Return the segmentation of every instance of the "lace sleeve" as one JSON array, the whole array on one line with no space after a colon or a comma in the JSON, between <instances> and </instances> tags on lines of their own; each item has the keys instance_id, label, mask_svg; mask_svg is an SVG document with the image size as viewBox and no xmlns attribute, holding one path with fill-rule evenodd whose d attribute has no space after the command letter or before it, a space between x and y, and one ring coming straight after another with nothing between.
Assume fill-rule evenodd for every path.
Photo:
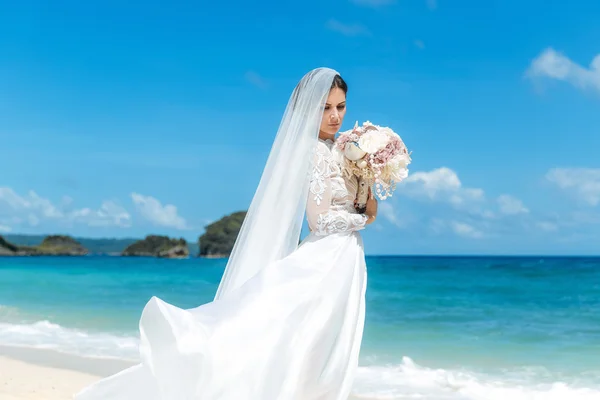
<instances>
[{"instance_id":1,"label":"lace sleeve","mask_svg":"<svg viewBox=\"0 0 600 400\"><path fill-rule=\"evenodd\" d=\"M313 161L313 168L310 181L309 198L307 204L307 217L310 230L319 236L342 232L356 231L364 228L368 219L366 215L353 213L343 210L336 210L332 209L332 202L333 192L331 182L331 177L334 172L333 167L334 162L331 158L328 150L318 149L315 153L315 158Z\"/></svg>"}]
</instances>

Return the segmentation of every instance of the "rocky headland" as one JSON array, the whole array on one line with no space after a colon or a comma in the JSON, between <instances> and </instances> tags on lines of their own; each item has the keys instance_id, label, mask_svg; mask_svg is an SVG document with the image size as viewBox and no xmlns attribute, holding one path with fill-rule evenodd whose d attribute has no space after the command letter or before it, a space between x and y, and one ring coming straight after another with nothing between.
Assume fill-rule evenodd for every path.
<instances>
[{"instance_id":1,"label":"rocky headland","mask_svg":"<svg viewBox=\"0 0 600 400\"><path fill-rule=\"evenodd\" d=\"M178 239L172 239L167 236L149 235L144 239L136 242L130 245L122 252L122 256L158 257L161 258L185 258L189 257L189 250L186 240L182 238Z\"/></svg>"},{"instance_id":2,"label":"rocky headland","mask_svg":"<svg viewBox=\"0 0 600 400\"><path fill-rule=\"evenodd\" d=\"M199 257L212 258L224 258L230 255L246 215L246 211L239 211L226 216L215 222L205 227L205 233L199 237L198 243L199 245Z\"/></svg>"},{"instance_id":3,"label":"rocky headland","mask_svg":"<svg viewBox=\"0 0 600 400\"><path fill-rule=\"evenodd\" d=\"M63 235L51 235L44 238L42 242L36 246L21 246L10 243L4 237L0 236L0 256L83 256L88 254L88 250L72 237Z\"/></svg>"}]
</instances>

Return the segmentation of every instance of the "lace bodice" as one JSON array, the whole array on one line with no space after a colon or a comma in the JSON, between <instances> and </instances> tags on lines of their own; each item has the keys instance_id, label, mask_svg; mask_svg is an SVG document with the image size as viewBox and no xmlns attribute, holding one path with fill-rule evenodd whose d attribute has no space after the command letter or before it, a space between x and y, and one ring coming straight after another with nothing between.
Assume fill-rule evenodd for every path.
<instances>
[{"instance_id":1,"label":"lace bodice","mask_svg":"<svg viewBox=\"0 0 600 400\"><path fill-rule=\"evenodd\" d=\"M363 229L368 219L366 215L357 213L354 207L354 202L358 189L358 183L356 179L344 179L339 165L334 159L331 150L332 142L319 140L314 153L313 168L310 181L309 194L307 205L307 217L310 230L317 235L321 236L336 233L354 231Z\"/></svg>"}]
</instances>

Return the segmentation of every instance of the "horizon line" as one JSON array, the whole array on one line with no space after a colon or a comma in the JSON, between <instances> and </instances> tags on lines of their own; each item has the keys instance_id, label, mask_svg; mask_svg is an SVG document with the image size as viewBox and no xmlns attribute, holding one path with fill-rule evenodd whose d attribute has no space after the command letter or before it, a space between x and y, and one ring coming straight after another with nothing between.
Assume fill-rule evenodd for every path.
<instances>
[{"instance_id":1,"label":"horizon line","mask_svg":"<svg viewBox=\"0 0 600 400\"><path fill-rule=\"evenodd\" d=\"M564 254L516 253L512 254L508 253L503 254L493 253L430 253L432 254L422 253L378 254L365 254L366 257L456 257L503 257L507 258L512 257L522 257L533 258L537 257L554 258L596 258L600 257L600 253L596 254L580 254L582 253ZM55 235L61 235L70 236L75 239L102 240L142 240L149 235L164 236L171 238L182 238L182 236L177 237L165 234L155 234L149 233L141 237L114 237L106 236L100 237L82 236L56 233L50 234L34 234L24 233L0 232L0 237L14 236L37 237L41 237ZM197 244L197 240L187 242ZM109 255L106 253L96 253L99 255L104 254Z\"/></svg>"}]
</instances>

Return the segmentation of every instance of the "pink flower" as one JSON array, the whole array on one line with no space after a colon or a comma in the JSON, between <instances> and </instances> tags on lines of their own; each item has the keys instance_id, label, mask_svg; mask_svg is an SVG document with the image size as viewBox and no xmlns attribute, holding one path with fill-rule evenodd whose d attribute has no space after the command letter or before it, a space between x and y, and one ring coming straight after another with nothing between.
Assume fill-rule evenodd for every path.
<instances>
[{"instance_id":1,"label":"pink flower","mask_svg":"<svg viewBox=\"0 0 600 400\"><path fill-rule=\"evenodd\" d=\"M352 142L357 142L360 136L352 131L351 132L347 132L341 133L337 140L336 139L336 143L339 149L343 151L344 150L347 143Z\"/></svg>"},{"instance_id":2,"label":"pink flower","mask_svg":"<svg viewBox=\"0 0 600 400\"><path fill-rule=\"evenodd\" d=\"M398 137L392 136L389 142L386 147L377 152L374 156L375 162L385 164L395 156L404 152L405 152L404 144L402 142Z\"/></svg>"}]
</instances>

